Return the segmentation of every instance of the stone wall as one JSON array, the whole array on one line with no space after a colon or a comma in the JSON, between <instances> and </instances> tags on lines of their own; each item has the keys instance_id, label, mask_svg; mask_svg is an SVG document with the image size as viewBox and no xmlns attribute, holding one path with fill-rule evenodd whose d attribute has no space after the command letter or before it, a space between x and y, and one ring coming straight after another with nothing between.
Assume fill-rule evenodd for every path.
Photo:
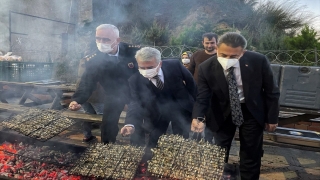
<instances>
[{"instance_id":1,"label":"stone wall","mask_svg":"<svg viewBox=\"0 0 320 180\"><path fill-rule=\"evenodd\" d=\"M11 50L16 54L22 56L24 60L47 61L48 59L48 54L51 54L51 61L59 61L62 57L66 57L68 53L78 52L79 49L84 49L83 44L81 41L81 36L78 36L78 26L81 30L85 23L92 21L92 0L56 0L52 1L34 0L1 0L0 19L0 51L5 53ZM10 16L11 18L11 34L10 31Z\"/></svg>"}]
</instances>

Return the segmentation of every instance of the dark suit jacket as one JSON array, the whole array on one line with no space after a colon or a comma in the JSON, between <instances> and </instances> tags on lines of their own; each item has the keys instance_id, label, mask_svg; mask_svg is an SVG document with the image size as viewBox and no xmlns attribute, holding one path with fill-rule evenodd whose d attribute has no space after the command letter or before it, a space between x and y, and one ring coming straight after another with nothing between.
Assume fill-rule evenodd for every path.
<instances>
[{"instance_id":1,"label":"dark suit jacket","mask_svg":"<svg viewBox=\"0 0 320 180\"><path fill-rule=\"evenodd\" d=\"M248 109L253 116L259 123L262 127L266 123L274 124L278 122L279 106L278 100L280 95L279 90L275 82L270 65L267 59L264 55L254 52L246 51L243 56L239 60L245 100L245 103ZM213 131L217 131L224 121L228 118L231 113L227 80L223 72L223 68L218 61L216 55L201 64L199 68L198 83L198 93L196 102L193 111L193 118L200 117L204 117L209 107L210 101L211 99L211 109L212 113L211 117L207 117L207 126Z\"/></svg>"},{"instance_id":2,"label":"dark suit jacket","mask_svg":"<svg viewBox=\"0 0 320 180\"><path fill-rule=\"evenodd\" d=\"M119 54L118 59L105 53L98 51L90 57L90 63L86 63L86 67L85 71L82 76L80 81L79 86L73 96L72 99L80 104L86 102L96 88L97 82L102 86L106 94L106 97L123 100L126 101L130 95L128 84L128 80L130 76L138 71L138 67L136 61L134 57L136 52L139 48L123 43L119 43Z\"/></svg>"},{"instance_id":3,"label":"dark suit jacket","mask_svg":"<svg viewBox=\"0 0 320 180\"><path fill-rule=\"evenodd\" d=\"M148 122L152 121L154 122L160 120L161 114L159 108L162 108L156 105L158 100L155 92L152 86L154 86L148 79L144 77L138 72L132 76L129 80L129 84L131 93L131 102L128 107L128 110L126 116L126 124L130 124L137 125L141 124L143 119L147 120ZM162 69L164 76L164 89L168 87L173 97L169 97L176 105L185 110L190 112L190 116L192 111L192 110L196 96L196 86L192 76L190 72L177 60L163 60L161 69ZM169 108L166 112L170 112Z\"/></svg>"}]
</instances>

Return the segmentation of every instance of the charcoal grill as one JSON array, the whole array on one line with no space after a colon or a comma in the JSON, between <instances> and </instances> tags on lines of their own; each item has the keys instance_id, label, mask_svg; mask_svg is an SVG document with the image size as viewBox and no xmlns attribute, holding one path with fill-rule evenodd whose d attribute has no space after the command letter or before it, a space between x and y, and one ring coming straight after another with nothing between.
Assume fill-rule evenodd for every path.
<instances>
[{"instance_id":1,"label":"charcoal grill","mask_svg":"<svg viewBox=\"0 0 320 180\"><path fill-rule=\"evenodd\" d=\"M148 170L153 176L161 178L186 179L212 180L217 179L217 180L222 178L224 169L224 160L226 156L226 149L220 147L203 141L198 142L194 140L184 139L183 137L175 135L164 135L159 138L158 144L156 148L151 149L153 155L152 159L148 163Z\"/></svg>"},{"instance_id":2,"label":"charcoal grill","mask_svg":"<svg viewBox=\"0 0 320 180\"><path fill-rule=\"evenodd\" d=\"M20 114L11 116L1 122L0 126L1 125L5 127L16 131L24 135L29 137L34 138L40 141L46 141L59 134L68 128L76 123L76 121L69 118L61 115L62 111L49 110L29 108Z\"/></svg>"},{"instance_id":3,"label":"charcoal grill","mask_svg":"<svg viewBox=\"0 0 320 180\"><path fill-rule=\"evenodd\" d=\"M18 160L22 160L26 164L31 164L35 167L44 167L44 171L47 168L53 168L59 170L67 175L70 168L74 165L75 159L79 158L81 153L85 152L85 147L70 144L62 143L64 142L50 141L42 142L35 139L20 135L11 131L0 131L0 145L7 144L11 144L17 146L25 146L25 148L20 148L20 151L16 151L16 152L5 150L5 154L9 155L16 158ZM16 179L19 177L6 177L0 175L0 179ZM22 167L18 169L25 171L29 167ZM66 158L62 160L64 161L57 160L57 158ZM20 143L23 142L23 144Z\"/></svg>"},{"instance_id":4,"label":"charcoal grill","mask_svg":"<svg viewBox=\"0 0 320 180\"><path fill-rule=\"evenodd\" d=\"M135 147L128 145L105 144L97 143L90 146L86 151L81 157L74 167L70 170L70 174L80 175L83 176L100 178L115 179L133 179L136 174L137 169L140 162L144 153L144 148L140 147Z\"/></svg>"}]
</instances>

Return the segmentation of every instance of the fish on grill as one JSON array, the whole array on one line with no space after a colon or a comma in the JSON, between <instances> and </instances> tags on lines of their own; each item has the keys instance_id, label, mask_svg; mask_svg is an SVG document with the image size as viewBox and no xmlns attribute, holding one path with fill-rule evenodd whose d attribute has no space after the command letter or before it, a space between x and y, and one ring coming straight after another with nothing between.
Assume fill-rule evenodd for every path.
<instances>
[{"instance_id":1,"label":"fish on grill","mask_svg":"<svg viewBox=\"0 0 320 180\"><path fill-rule=\"evenodd\" d=\"M159 138L157 147L152 149L153 157L148 163L148 170L152 176L160 178L187 179L197 179L206 180L221 179L223 173L224 165L224 161L226 154L226 150L218 146L202 141L198 142L193 140L185 139L183 137L176 135L164 135Z\"/></svg>"},{"instance_id":2,"label":"fish on grill","mask_svg":"<svg viewBox=\"0 0 320 180\"><path fill-rule=\"evenodd\" d=\"M77 162L76 165L70 171L71 174L93 177L111 179L133 179L136 173L136 171L144 153L144 148L140 147L135 147L128 145L102 144L98 143L90 146Z\"/></svg>"},{"instance_id":3,"label":"fish on grill","mask_svg":"<svg viewBox=\"0 0 320 180\"><path fill-rule=\"evenodd\" d=\"M30 108L17 115L12 116L1 122L1 125L8 128L16 131L30 137L43 141L45 141L55 136L64 130L76 123L75 121L67 117L61 115L61 111L52 110L36 109Z\"/></svg>"}]
</instances>

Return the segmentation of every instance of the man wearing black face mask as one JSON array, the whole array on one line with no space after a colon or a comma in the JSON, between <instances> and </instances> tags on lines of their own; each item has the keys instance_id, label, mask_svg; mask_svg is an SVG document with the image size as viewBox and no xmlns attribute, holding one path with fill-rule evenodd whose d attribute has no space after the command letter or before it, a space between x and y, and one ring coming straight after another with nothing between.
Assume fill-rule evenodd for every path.
<instances>
[{"instance_id":1,"label":"man wearing black face mask","mask_svg":"<svg viewBox=\"0 0 320 180\"><path fill-rule=\"evenodd\" d=\"M158 50L150 47L145 47L138 51L135 56L139 67L139 73L134 74L129 80L129 84L132 98L132 100L128 106L128 110L126 118L126 125L122 128L120 133L124 135L131 135L131 142L137 145L141 145L141 139L144 139L144 135L140 133L142 128L149 132L149 147L155 147L159 137L163 134L165 134L169 123L171 121L174 134L178 134L188 138L191 121L187 118L191 118L191 114L196 93L196 86L192 76L188 70L177 60L167 60L161 61L161 55Z\"/></svg>"},{"instance_id":2,"label":"man wearing black face mask","mask_svg":"<svg viewBox=\"0 0 320 180\"><path fill-rule=\"evenodd\" d=\"M242 180L259 180L261 162L263 141L263 129L272 132L277 127L279 110L279 90L274 80L273 74L269 63L267 59L264 55L258 53L245 50L247 43L246 39L241 35L237 33L225 33L220 39L217 45L217 55L207 60L200 65L198 79L198 93L196 102L193 111L193 118L191 130L197 132L203 132L205 125L214 133L215 142L217 145L225 147L229 150L237 127L239 127L240 147L240 172ZM214 113L210 116L204 117L209 108Z\"/></svg>"},{"instance_id":3,"label":"man wearing black face mask","mask_svg":"<svg viewBox=\"0 0 320 180\"><path fill-rule=\"evenodd\" d=\"M105 94L103 116L101 127L101 141L104 143L115 142L118 131L118 123L120 115L126 103L129 102L130 93L127 81L132 74L138 72L137 64L134 58L135 52L140 49L120 42L119 32L118 28L110 24L102 24L96 28L96 44L99 51L89 57L91 63L87 63L85 71L82 76L78 87L72 98L73 100L69 106L69 110L78 110L81 108L81 104L85 103L95 89L97 82L103 87Z\"/></svg>"}]
</instances>

